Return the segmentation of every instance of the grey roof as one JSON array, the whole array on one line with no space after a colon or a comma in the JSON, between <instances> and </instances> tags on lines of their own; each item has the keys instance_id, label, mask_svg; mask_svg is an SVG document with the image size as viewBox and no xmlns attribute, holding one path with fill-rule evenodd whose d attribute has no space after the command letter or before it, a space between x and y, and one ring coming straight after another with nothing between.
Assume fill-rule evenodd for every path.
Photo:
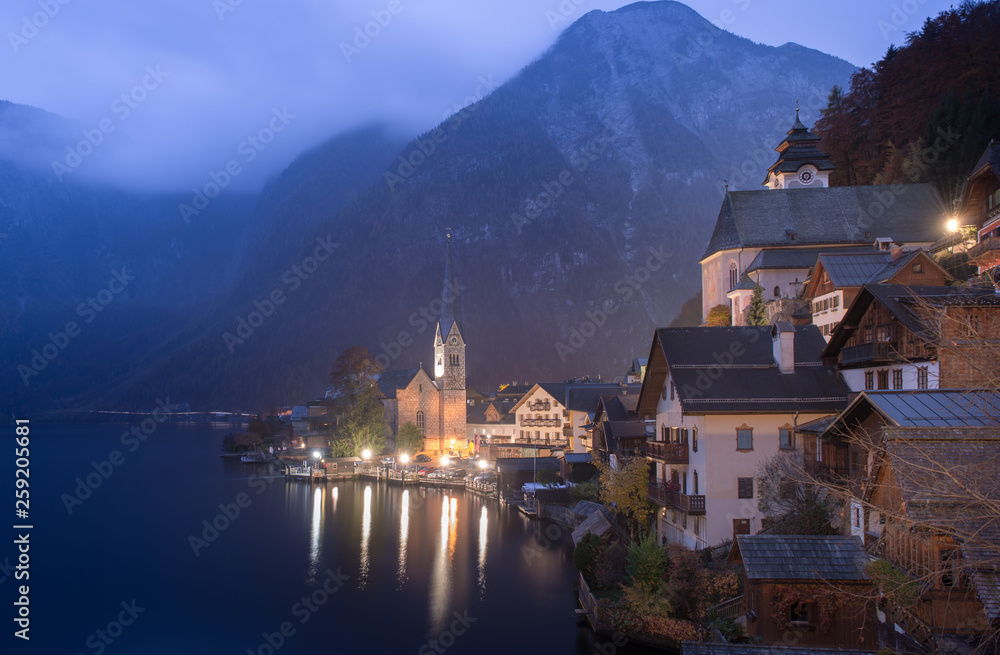
<instances>
[{"instance_id":1,"label":"grey roof","mask_svg":"<svg viewBox=\"0 0 1000 655\"><path fill-rule=\"evenodd\" d=\"M819 418L796 426L796 432L806 433L821 434L837 419L838 415L832 413L831 415Z\"/></svg>"},{"instance_id":2,"label":"grey roof","mask_svg":"<svg viewBox=\"0 0 1000 655\"><path fill-rule=\"evenodd\" d=\"M929 183L897 186L864 186L742 191L730 191L726 193L712 236L702 259L722 250L746 247L770 247L787 246L793 243L786 230L795 231L795 244L806 245L843 244L869 245L878 237L890 237L901 243L933 243L940 235L941 218L946 208L937 191ZM893 198L887 207L884 198Z\"/></svg>"},{"instance_id":3,"label":"grey roof","mask_svg":"<svg viewBox=\"0 0 1000 655\"><path fill-rule=\"evenodd\" d=\"M818 361L826 342L815 325L794 326L794 373L781 373L774 359L770 326L675 328L661 328L655 332L653 349L660 348L673 381L684 412L691 414L713 413L838 412L847 405L848 387L834 368ZM640 403L645 414L660 390L647 372L648 389L645 385ZM731 356L735 349L741 355Z\"/></svg>"},{"instance_id":4,"label":"grey roof","mask_svg":"<svg viewBox=\"0 0 1000 655\"><path fill-rule=\"evenodd\" d=\"M773 248L761 250L746 269L746 273L767 269L810 269L815 265L819 257L823 255L836 253L854 254L884 254L875 252L871 246L845 246L847 247L805 248Z\"/></svg>"},{"instance_id":5,"label":"grey roof","mask_svg":"<svg viewBox=\"0 0 1000 655\"><path fill-rule=\"evenodd\" d=\"M516 421L516 416L508 411L514 406L513 402L490 401L467 407L466 423L477 425L503 425L514 424ZM486 421L486 412L490 406L495 407L500 415L499 421L493 422Z\"/></svg>"},{"instance_id":6,"label":"grey roof","mask_svg":"<svg viewBox=\"0 0 1000 655\"><path fill-rule=\"evenodd\" d=\"M843 581L869 579L864 569L868 559L862 541L858 537L842 535L760 535L748 536L742 535L737 537L736 547L745 567L747 578L753 580L820 580Z\"/></svg>"},{"instance_id":7,"label":"grey roof","mask_svg":"<svg viewBox=\"0 0 1000 655\"><path fill-rule=\"evenodd\" d=\"M892 424L904 427L951 427L1000 425L1000 390L912 390L908 391L865 391L852 403L852 407L868 402Z\"/></svg>"},{"instance_id":8,"label":"grey roof","mask_svg":"<svg viewBox=\"0 0 1000 655\"><path fill-rule=\"evenodd\" d=\"M572 535L574 544L578 544L586 534L591 533L600 536L610 532L622 537L622 532L608 511L603 506L599 506L598 510L590 512L584 520L573 530Z\"/></svg>"},{"instance_id":9,"label":"grey roof","mask_svg":"<svg viewBox=\"0 0 1000 655\"><path fill-rule=\"evenodd\" d=\"M865 284L874 275L885 268L890 259L890 254L886 252L871 251L866 253L848 254L821 254L818 259L822 264L824 270L829 277L832 285L837 288L852 287L859 287Z\"/></svg>"},{"instance_id":10,"label":"grey roof","mask_svg":"<svg viewBox=\"0 0 1000 655\"><path fill-rule=\"evenodd\" d=\"M574 464L575 463L589 463L592 461L592 457L590 453L575 453L569 452L562 455L563 459L568 463Z\"/></svg>"},{"instance_id":11,"label":"grey roof","mask_svg":"<svg viewBox=\"0 0 1000 655\"><path fill-rule=\"evenodd\" d=\"M549 469L559 471L559 459L555 457L523 457L521 458L498 458L495 463L495 467L503 472L526 471Z\"/></svg>"},{"instance_id":12,"label":"grey roof","mask_svg":"<svg viewBox=\"0 0 1000 655\"><path fill-rule=\"evenodd\" d=\"M597 409L598 403L602 396L617 394L623 391L637 395L641 388L641 384L635 384L622 386L618 384L582 383L565 385L566 399L564 403L567 408L573 411L592 413Z\"/></svg>"},{"instance_id":13,"label":"grey roof","mask_svg":"<svg viewBox=\"0 0 1000 655\"><path fill-rule=\"evenodd\" d=\"M398 370L386 371L380 376L377 382L378 389L384 398L392 399L396 398L398 389L405 388L413 379L420 370L418 367L413 369Z\"/></svg>"},{"instance_id":14,"label":"grey roof","mask_svg":"<svg viewBox=\"0 0 1000 655\"><path fill-rule=\"evenodd\" d=\"M973 168L969 177L973 176L987 166L991 168L994 174L1000 178L1000 142L995 142L992 139Z\"/></svg>"},{"instance_id":15,"label":"grey roof","mask_svg":"<svg viewBox=\"0 0 1000 655\"><path fill-rule=\"evenodd\" d=\"M746 290L751 291L755 290L758 285L756 281L751 278L747 273L744 273L738 285L730 290Z\"/></svg>"},{"instance_id":16,"label":"grey roof","mask_svg":"<svg viewBox=\"0 0 1000 655\"><path fill-rule=\"evenodd\" d=\"M681 655L872 655L872 651L811 647L789 647L774 645L755 645L702 642L682 642L681 647Z\"/></svg>"}]
</instances>

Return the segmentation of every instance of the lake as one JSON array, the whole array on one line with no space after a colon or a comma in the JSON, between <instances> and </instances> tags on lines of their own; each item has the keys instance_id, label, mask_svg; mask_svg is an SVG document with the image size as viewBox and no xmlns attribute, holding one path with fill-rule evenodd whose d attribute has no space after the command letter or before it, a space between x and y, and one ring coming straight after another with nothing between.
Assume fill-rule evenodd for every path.
<instances>
[{"instance_id":1,"label":"lake","mask_svg":"<svg viewBox=\"0 0 1000 655\"><path fill-rule=\"evenodd\" d=\"M17 598L12 572L0 571L0 585L8 612L3 642L21 647L18 652L73 654L279 653L611 653L610 640L596 640L589 629L576 623L571 539L566 530L546 522L534 522L490 499L466 493L350 480L317 485L267 476L266 467L218 457L224 429L159 425L148 436L125 425L31 425L30 645L14 637L12 602ZM16 533L0 551L0 563L14 564ZM12 480L13 454L9 448L4 479Z\"/></svg>"}]
</instances>

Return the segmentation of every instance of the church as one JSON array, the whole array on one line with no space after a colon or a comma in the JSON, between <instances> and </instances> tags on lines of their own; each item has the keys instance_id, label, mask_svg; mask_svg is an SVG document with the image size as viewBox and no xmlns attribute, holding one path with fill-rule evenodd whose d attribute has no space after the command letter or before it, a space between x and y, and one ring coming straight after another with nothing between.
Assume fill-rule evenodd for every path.
<instances>
[{"instance_id":1,"label":"church","mask_svg":"<svg viewBox=\"0 0 1000 655\"><path fill-rule=\"evenodd\" d=\"M443 309L436 326L433 344L433 377L422 366L412 369L386 371L379 377L377 383L385 410L386 419L394 438L402 425L413 422L425 437L424 451L432 455L442 455L454 450L465 450L467 441L466 428L466 344L455 311L455 282L453 268L450 231L446 237L445 281L441 297Z\"/></svg>"},{"instance_id":2,"label":"church","mask_svg":"<svg viewBox=\"0 0 1000 655\"><path fill-rule=\"evenodd\" d=\"M703 321L715 305L730 307L734 326L738 324L757 284L763 288L766 302L792 301L798 297L820 254L871 252L880 250L928 248L944 234L946 207L938 192L929 184L909 184L831 187L828 180L835 164L818 148L821 139L800 121L797 109L795 121L782 142L776 148L778 159L768 170L761 190L736 191L727 189L709 244L701 259L702 277Z\"/></svg>"}]
</instances>

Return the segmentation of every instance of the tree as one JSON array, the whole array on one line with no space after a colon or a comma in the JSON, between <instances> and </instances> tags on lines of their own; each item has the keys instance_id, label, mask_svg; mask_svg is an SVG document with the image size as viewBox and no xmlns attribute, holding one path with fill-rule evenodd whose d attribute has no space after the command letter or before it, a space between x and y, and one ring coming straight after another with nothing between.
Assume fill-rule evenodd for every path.
<instances>
[{"instance_id":1,"label":"tree","mask_svg":"<svg viewBox=\"0 0 1000 655\"><path fill-rule=\"evenodd\" d=\"M732 325L732 316L730 304L719 304L710 309L706 318L706 325L710 327L727 327Z\"/></svg>"},{"instance_id":2,"label":"tree","mask_svg":"<svg viewBox=\"0 0 1000 655\"><path fill-rule=\"evenodd\" d=\"M747 307L746 314L746 324L750 326L763 326L769 324L769 320L766 305L763 298L763 288L756 283L751 300Z\"/></svg>"},{"instance_id":3,"label":"tree","mask_svg":"<svg viewBox=\"0 0 1000 655\"><path fill-rule=\"evenodd\" d=\"M410 455L415 455L421 452L424 448L424 436L414 422L407 422L400 428L396 438L396 445L398 452Z\"/></svg>"},{"instance_id":4,"label":"tree","mask_svg":"<svg viewBox=\"0 0 1000 655\"><path fill-rule=\"evenodd\" d=\"M629 526L630 534L645 531L652 513L647 495L648 491L649 471L646 460L639 458L619 458L617 469L613 469L609 464L604 462L595 454L592 461L598 469L601 488L600 498L602 503L625 518Z\"/></svg>"},{"instance_id":5,"label":"tree","mask_svg":"<svg viewBox=\"0 0 1000 655\"><path fill-rule=\"evenodd\" d=\"M659 587L667 567L667 561L666 554L663 549L657 542L656 535L651 531L639 540L631 543L628 548L627 555L627 571L630 577L632 585L651 592Z\"/></svg>"},{"instance_id":6,"label":"tree","mask_svg":"<svg viewBox=\"0 0 1000 655\"><path fill-rule=\"evenodd\" d=\"M535 477L535 482L551 487L557 485L560 481L558 473L552 469L544 468L537 471Z\"/></svg>"},{"instance_id":7,"label":"tree","mask_svg":"<svg viewBox=\"0 0 1000 655\"><path fill-rule=\"evenodd\" d=\"M773 534L830 535L839 532L832 525L833 515L822 489L803 478L800 460L802 456L780 453L762 462L756 477L758 510L764 515L768 526L767 532Z\"/></svg>"},{"instance_id":8,"label":"tree","mask_svg":"<svg viewBox=\"0 0 1000 655\"><path fill-rule=\"evenodd\" d=\"M362 393L373 385L384 370L384 366L373 357L366 347L358 345L350 348L343 352L334 363L330 375L330 381L333 387L335 398L334 404L340 411L344 412L357 406Z\"/></svg>"},{"instance_id":9,"label":"tree","mask_svg":"<svg viewBox=\"0 0 1000 655\"><path fill-rule=\"evenodd\" d=\"M385 419L384 409L375 386L371 386L359 392L355 406L349 408L338 426L333 446L334 453L341 456L360 456L363 451L369 450L373 453L383 452L388 428Z\"/></svg>"}]
</instances>

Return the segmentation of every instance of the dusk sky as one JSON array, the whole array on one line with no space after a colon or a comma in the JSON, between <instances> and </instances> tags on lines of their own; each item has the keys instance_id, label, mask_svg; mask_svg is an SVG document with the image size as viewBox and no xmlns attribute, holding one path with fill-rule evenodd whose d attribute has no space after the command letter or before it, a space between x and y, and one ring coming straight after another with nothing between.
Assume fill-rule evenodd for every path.
<instances>
[{"instance_id":1,"label":"dusk sky","mask_svg":"<svg viewBox=\"0 0 1000 655\"><path fill-rule=\"evenodd\" d=\"M84 130L109 120L115 129L85 168L88 175L112 177L120 184L162 189L186 188L229 159L245 138L270 124L275 110L284 111L286 125L242 181L258 184L302 151L347 128L384 120L408 136L431 127L487 87L502 83L546 50L569 23L591 10L609 11L631 3L611 0L487 0L476 2L381 0L336 3L304 0L276 3L242 0L149 0L139 3L116 0L11 0L0 7L5 44L0 49L0 99L37 107L73 119ZM822 3L783 0L693 0L687 4L709 20L741 36L775 46L791 41L832 54L863 67L880 58L891 43L902 44L906 32L919 30L924 20L953 4L942 0L844 0ZM369 43L354 52L343 49L372 18L375 11L386 23ZM148 89L126 114L119 98L144 82Z\"/></svg>"}]
</instances>

